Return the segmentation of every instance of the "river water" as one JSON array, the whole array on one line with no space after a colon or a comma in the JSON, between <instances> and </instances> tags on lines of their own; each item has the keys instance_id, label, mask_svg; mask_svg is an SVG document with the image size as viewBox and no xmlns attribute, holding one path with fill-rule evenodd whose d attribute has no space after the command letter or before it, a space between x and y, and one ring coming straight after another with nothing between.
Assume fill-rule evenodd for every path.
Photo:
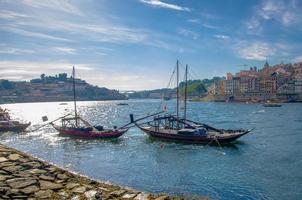
<instances>
[{"instance_id":1,"label":"river water","mask_svg":"<svg viewBox=\"0 0 302 200\"><path fill-rule=\"evenodd\" d=\"M302 104L285 104L281 107L275 108L264 107L260 104L211 103L188 102L188 118L224 128L256 128L253 132L243 137L232 146L222 147L184 144L152 140L135 127L130 129L127 133L117 140L89 140L59 136L57 132L50 127L46 127L39 131L25 134L4 133L0 134L0 142L51 162L63 167L100 180L107 180L113 183L151 192L166 192L188 196L205 195L218 199L302 199ZM129 113L133 113L136 118L158 110L160 101L156 100L128 100L128 106L119 106L115 104L123 101L78 102L78 109L82 116L93 124L101 124L109 126L125 124L129 122ZM0 105L9 109L13 117L30 121L37 126L43 124L41 117L45 115L51 120L73 110L73 104L61 105L57 102L50 103L29 103ZM173 110L175 105L174 100L166 102L168 110Z\"/></svg>"}]
</instances>

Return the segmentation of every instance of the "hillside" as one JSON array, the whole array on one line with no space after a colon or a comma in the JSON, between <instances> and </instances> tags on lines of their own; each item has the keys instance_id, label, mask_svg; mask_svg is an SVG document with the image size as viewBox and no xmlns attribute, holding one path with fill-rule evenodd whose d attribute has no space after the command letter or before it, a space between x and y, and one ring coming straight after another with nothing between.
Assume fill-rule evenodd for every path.
<instances>
[{"instance_id":1,"label":"hillside","mask_svg":"<svg viewBox=\"0 0 302 200\"><path fill-rule=\"evenodd\" d=\"M54 76L47 76L43 73L40 78L33 79L29 82L25 81L16 81L0 80L0 103L27 102L34 102L57 101L69 101L73 100L73 90L72 77L68 77L66 73L62 73ZM111 90L104 87L100 87L91 85L84 80L76 79L76 92L77 100L117 100L126 99L125 95L121 94L116 90Z\"/></svg>"},{"instance_id":2,"label":"hillside","mask_svg":"<svg viewBox=\"0 0 302 200\"><path fill-rule=\"evenodd\" d=\"M222 80L225 78L223 77L215 77L211 79L195 80L188 80L188 90L187 88L188 96L189 98L193 98L200 97L206 94L210 86L214 84L215 81ZM167 88L162 88L164 89L147 90L143 91L139 91L131 93L128 94L128 97L132 99L143 98L150 98L157 99L165 97L174 98L176 97L176 90L174 87L173 89ZM180 93L182 97L184 94L185 86L185 82L181 82L179 85L180 89Z\"/></svg>"}]
</instances>

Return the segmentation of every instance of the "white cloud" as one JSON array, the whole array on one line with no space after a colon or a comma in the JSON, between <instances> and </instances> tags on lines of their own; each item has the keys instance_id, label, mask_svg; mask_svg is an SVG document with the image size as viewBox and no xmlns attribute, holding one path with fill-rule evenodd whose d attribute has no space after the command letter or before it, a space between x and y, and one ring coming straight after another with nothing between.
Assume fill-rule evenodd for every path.
<instances>
[{"instance_id":1,"label":"white cloud","mask_svg":"<svg viewBox=\"0 0 302 200\"><path fill-rule=\"evenodd\" d=\"M30 71L28 71L24 69L1 69L1 72L2 76L5 75L21 74L32 74L32 72Z\"/></svg>"},{"instance_id":2,"label":"white cloud","mask_svg":"<svg viewBox=\"0 0 302 200\"><path fill-rule=\"evenodd\" d=\"M255 35L260 33L261 31L262 33L262 26L258 18L254 17L252 17L252 18L244 22L245 27L246 27L248 32L252 34L256 34Z\"/></svg>"},{"instance_id":3,"label":"white cloud","mask_svg":"<svg viewBox=\"0 0 302 200\"><path fill-rule=\"evenodd\" d=\"M42 73L49 75L53 75L64 72L70 75L72 70L72 66L75 65L76 71L76 76L85 80L89 83L103 87L113 88L118 88L124 90L131 89L138 90L142 90L148 88L159 88L165 86L167 80L163 77L155 73L150 75L144 71L139 72L134 75L127 72L116 72L115 70L111 70L108 68L114 68L113 66L109 67L100 66L96 64L75 64L68 62L47 62L43 61L39 62L19 61L0 61L0 71L2 72L0 75L0 79L5 79L18 81L23 80L29 80L35 78L39 78Z\"/></svg>"},{"instance_id":4,"label":"white cloud","mask_svg":"<svg viewBox=\"0 0 302 200\"><path fill-rule=\"evenodd\" d=\"M186 37L189 37L195 40L199 38L199 34L197 34L197 33L190 30L189 30L182 28L178 30L177 33Z\"/></svg>"},{"instance_id":5,"label":"white cloud","mask_svg":"<svg viewBox=\"0 0 302 200\"><path fill-rule=\"evenodd\" d=\"M203 10L205 11L203 11L200 13L199 13L202 18L210 20L217 20L222 18L218 15L212 13L208 13L210 12Z\"/></svg>"},{"instance_id":6,"label":"white cloud","mask_svg":"<svg viewBox=\"0 0 302 200\"><path fill-rule=\"evenodd\" d=\"M297 52L301 51L300 50L300 45L298 44L294 44L283 42L271 42L263 40L251 40L253 41L245 40L239 40L235 38L230 38L231 43L228 43L235 54L238 57L249 60L262 61L269 60L273 60L276 62L293 62L297 61L302 57L298 56L295 58L293 58L293 55L297 55Z\"/></svg>"},{"instance_id":7,"label":"white cloud","mask_svg":"<svg viewBox=\"0 0 302 200\"><path fill-rule=\"evenodd\" d=\"M124 72L123 74L117 73L105 73L105 75L102 71L100 74L104 78L100 82L99 78L95 81L99 83L99 85L104 85L109 87L110 88L118 88L121 90L140 90L161 88L165 87L167 83L165 76L161 76L161 77L157 74L152 73L148 74L139 72L135 75ZM106 76L110 76L111 80L107 80ZM141 84L136 84L139 83Z\"/></svg>"},{"instance_id":8,"label":"white cloud","mask_svg":"<svg viewBox=\"0 0 302 200\"><path fill-rule=\"evenodd\" d=\"M101 56L105 56L109 54L102 52L101 52L96 52L94 53Z\"/></svg>"},{"instance_id":9,"label":"white cloud","mask_svg":"<svg viewBox=\"0 0 302 200\"><path fill-rule=\"evenodd\" d=\"M34 53L34 51L32 50L23 49L13 48L1 47L0 50L0 54L11 54L15 55L28 54Z\"/></svg>"},{"instance_id":10,"label":"white cloud","mask_svg":"<svg viewBox=\"0 0 302 200\"><path fill-rule=\"evenodd\" d=\"M70 2L70 0L53 0L49 1L39 0L24 0L21 2L25 4L28 6L34 7L39 9L43 8L55 10L63 12L70 14L78 15L82 16L83 15L79 8Z\"/></svg>"},{"instance_id":11,"label":"white cloud","mask_svg":"<svg viewBox=\"0 0 302 200\"><path fill-rule=\"evenodd\" d=\"M230 37L226 35L221 35L217 34L213 36L219 39L228 40Z\"/></svg>"},{"instance_id":12,"label":"white cloud","mask_svg":"<svg viewBox=\"0 0 302 200\"><path fill-rule=\"evenodd\" d=\"M138 89L164 87L166 84L165 76L155 74L150 76L151 73L145 73L151 66L145 66L144 71L139 73L134 77L125 70L117 70L116 66L110 66L110 61L101 65L93 63L83 63L77 64L67 60L56 60L64 57L58 54L54 59L54 51L69 54L75 53L79 54L84 52L83 48L96 48L100 45L109 46L114 49L100 49L85 51L86 55L93 53L100 55L105 55L115 50L116 44L136 44L150 46L171 51L182 52L186 51L181 37L176 34L172 35L163 33L156 30L143 29L123 24L119 19L113 19L106 15L100 17L98 13L85 13L85 15L79 16L71 15L77 13L77 9L72 10L72 14L68 11L61 8L56 8L55 3L49 2L51 6L45 5L45 1L31 1L30 0L17 2L13 1L5 1L5 5L0 2L1 31L10 33L5 35L10 39L1 41L10 48L2 48L0 43L0 51L4 54L24 54L28 50L14 48L13 44L17 43L18 47L26 46L31 52L36 54L26 58L26 60L5 60L10 58L3 57L0 62L0 78L4 78L18 80L28 80L39 77L43 73L50 75L65 72L70 74L71 68L74 63L81 77L94 84L99 85L104 85L111 88L133 88ZM98 62L100 56L94 56L91 62ZM74 60L85 60L85 58L81 58L71 55ZM103 70L112 67L112 72L107 72ZM114 43L113 45L101 44L100 42ZM27 38L34 38L33 42L28 42ZM129 81L130 77L138 81ZM66 1L71 4L76 4L76 2ZM81 8L80 12L84 13L84 8L78 7ZM6 12L1 12L2 8L5 8ZM15 43L10 43L13 38ZM11 58L19 59L20 56ZM183 11L189 11L184 8ZM121 81L112 81L113 79Z\"/></svg>"},{"instance_id":13,"label":"white cloud","mask_svg":"<svg viewBox=\"0 0 302 200\"><path fill-rule=\"evenodd\" d=\"M158 0L138 0L141 2L145 4L147 4L155 7L171 9L173 10L184 11L190 12L190 9L186 7L181 6L174 4L166 3L162 1Z\"/></svg>"},{"instance_id":14,"label":"white cloud","mask_svg":"<svg viewBox=\"0 0 302 200\"><path fill-rule=\"evenodd\" d=\"M44 61L39 62L23 61L0 61L0 70L9 68L25 70L23 69L27 70L26 71L34 69L38 69L43 70L43 68L47 70L49 69L53 70L68 69L72 69L72 66L75 64L66 61L50 62ZM76 64L78 69L85 70L93 70L92 64Z\"/></svg>"},{"instance_id":15,"label":"white cloud","mask_svg":"<svg viewBox=\"0 0 302 200\"><path fill-rule=\"evenodd\" d=\"M200 23L200 20L195 18L193 19L188 19L187 21L191 23Z\"/></svg>"},{"instance_id":16,"label":"white cloud","mask_svg":"<svg viewBox=\"0 0 302 200\"><path fill-rule=\"evenodd\" d=\"M138 75L122 75L118 77L114 77L113 80L116 81L132 81L136 79L140 79L142 77Z\"/></svg>"},{"instance_id":17,"label":"white cloud","mask_svg":"<svg viewBox=\"0 0 302 200\"><path fill-rule=\"evenodd\" d=\"M7 19L9 20L19 18L29 18L29 16L25 14L22 14L17 12L6 10L0 10L0 19Z\"/></svg>"},{"instance_id":18,"label":"white cloud","mask_svg":"<svg viewBox=\"0 0 302 200\"><path fill-rule=\"evenodd\" d=\"M180 44L182 42L179 37L146 29L127 26L114 22L105 17L95 20L95 15L92 19L88 14L81 16L70 16L64 13L70 4L76 8L71 11L76 13L78 8L74 5L76 3L69 1L65 1L69 4L65 5L62 1L56 0L49 5L43 1L24 0L23 3L22 11L18 10L18 4L13 1L7 1L8 7L13 11L7 11L8 13L12 12L10 19L4 18L2 27L4 31L10 32L27 37L33 37L40 39L48 40L48 48L58 45L57 42L72 42L78 44L90 42L102 42L118 44L133 44L146 45L164 49L170 51L178 51L182 48ZM98 55L104 55L108 52L100 51ZM60 6L61 2L64 8L54 8ZM69 52L71 54L72 52L66 49L65 53ZM65 50L61 49L61 53Z\"/></svg>"},{"instance_id":19,"label":"white cloud","mask_svg":"<svg viewBox=\"0 0 302 200\"><path fill-rule=\"evenodd\" d=\"M47 16L35 17L35 15L32 15L30 20L16 15L13 19L13 21L7 22L7 25L3 25L4 30L19 34L20 35L45 39L62 41L66 41L70 42L76 36L80 36L85 40L90 40L102 42L123 43L139 43L145 41L148 37L149 33L145 30L116 25L104 21L98 21L98 23L92 22L87 18L83 18L81 22L72 19L67 21L68 17L64 20L58 18L54 15L50 16L52 17ZM49 32L56 32L56 34L61 35L64 33L64 37L51 35ZM42 30L46 30L48 34L40 32ZM70 37L67 40L67 36L72 36Z\"/></svg>"},{"instance_id":20,"label":"white cloud","mask_svg":"<svg viewBox=\"0 0 302 200\"><path fill-rule=\"evenodd\" d=\"M3 29L4 27L6 31L8 31L21 35L29 37L34 37L44 39L61 41L70 42L72 41L69 39L64 38L55 36L48 34L37 32L32 31L24 30L20 28L11 27L7 26L3 26Z\"/></svg>"},{"instance_id":21,"label":"white cloud","mask_svg":"<svg viewBox=\"0 0 302 200\"><path fill-rule=\"evenodd\" d=\"M301 11L302 7L300 3L295 0L262 0L260 4L256 6L253 10L253 14L251 18L245 22L247 29L256 32L250 32L258 34L265 28L265 23L270 20L270 22L276 22L280 24L286 28L295 26L296 27L302 27L302 13Z\"/></svg>"},{"instance_id":22,"label":"white cloud","mask_svg":"<svg viewBox=\"0 0 302 200\"><path fill-rule=\"evenodd\" d=\"M293 59L293 62L302 62L302 55L298 56Z\"/></svg>"},{"instance_id":23,"label":"white cloud","mask_svg":"<svg viewBox=\"0 0 302 200\"><path fill-rule=\"evenodd\" d=\"M24 22L21 24L27 27L30 26L40 29L48 29L52 31L68 33L72 32L74 37L74 35L81 36L81 38L76 41L73 41L72 38L68 39L55 37L50 37L49 39L65 40L68 41L78 42L81 40L89 40L99 42L105 42L121 44L126 43L134 43L157 47L167 50L177 51L181 48L177 44L173 43L174 44L169 43L165 38L171 39L172 37L169 35L158 33L148 30L127 27L114 25L104 22L99 24L85 23L77 23L66 21L49 20L48 18L44 19L43 18L36 21ZM104 51L100 53L104 56ZM38 37L42 37L39 33Z\"/></svg>"},{"instance_id":24,"label":"white cloud","mask_svg":"<svg viewBox=\"0 0 302 200\"><path fill-rule=\"evenodd\" d=\"M219 27L208 23L203 23L202 26L209 29L219 29Z\"/></svg>"},{"instance_id":25,"label":"white cloud","mask_svg":"<svg viewBox=\"0 0 302 200\"><path fill-rule=\"evenodd\" d=\"M66 73L71 75L73 65L76 69L76 76L87 81L88 83L100 86L114 89L118 88L124 90L131 89L138 90L142 90L148 88L160 88L165 86L167 81L165 78L166 76L159 75L158 73L146 73L146 70L139 71L135 74L125 71L116 71L117 66L102 66L98 64L90 63L73 63L66 61L49 62L45 61L38 61L34 62L30 61L12 61L8 60L4 61L0 61L0 79L5 79L17 81L26 80L30 80L35 78L39 78L41 74L53 75L60 73ZM150 67L145 67L145 69L150 69ZM140 68L137 65L136 68Z\"/></svg>"},{"instance_id":26,"label":"white cloud","mask_svg":"<svg viewBox=\"0 0 302 200\"><path fill-rule=\"evenodd\" d=\"M90 52L98 55L104 56L109 54L113 52L114 50L110 48L95 46L97 47L93 46L95 47L82 47L78 49L81 50L82 50L86 52Z\"/></svg>"},{"instance_id":27,"label":"white cloud","mask_svg":"<svg viewBox=\"0 0 302 200\"><path fill-rule=\"evenodd\" d=\"M76 50L77 49L65 47L54 47L53 50L56 51L68 54L75 54Z\"/></svg>"},{"instance_id":28,"label":"white cloud","mask_svg":"<svg viewBox=\"0 0 302 200\"><path fill-rule=\"evenodd\" d=\"M17 81L22 80L23 76L18 76L14 75L10 76L3 76L3 78L2 77L0 74L0 79L12 80L13 81Z\"/></svg>"},{"instance_id":29,"label":"white cloud","mask_svg":"<svg viewBox=\"0 0 302 200\"><path fill-rule=\"evenodd\" d=\"M262 2L262 6L259 11L258 14L264 18L265 19L271 19L275 13L279 12L283 9L280 8L283 7L280 3L282 2L267 0L269 1L266 1Z\"/></svg>"},{"instance_id":30,"label":"white cloud","mask_svg":"<svg viewBox=\"0 0 302 200\"><path fill-rule=\"evenodd\" d=\"M48 74L55 74L59 73L64 72L70 73L74 64L69 62L63 61L59 62L48 62L44 61L39 62L25 61L13 61L7 60L9 61L0 61L0 69L1 73L0 75L0 79L9 79L9 77L22 77L19 79L24 80L28 80L33 78L37 78L39 75L43 73ZM75 65L77 70L82 71L92 71L93 69L93 65L85 64L81 64L81 63Z\"/></svg>"},{"instance_id":31,"label":"white cloud","mask_svg":"<svg viewBox=\"0 0 302 200\"><path fill-rule=\"evenodd\" d=\"M297 20L295 15L292 13L288 11L289 12L285 12L282 16L282 23L287 26L289 26Z\"/></svg>"},{"instance_id":32,"label":"white cloud","mask_svg":"<svg viewBox=\"0 0 302 200\"><path fill-rule=\"evenodd\" d=\"M262 42L240 42L235 48L236 53L242 58L244 59L251 60L263 61L268 59L271 56L275 55L275 51L273 49L268 43Z\"/></svg>"}]
</instances>

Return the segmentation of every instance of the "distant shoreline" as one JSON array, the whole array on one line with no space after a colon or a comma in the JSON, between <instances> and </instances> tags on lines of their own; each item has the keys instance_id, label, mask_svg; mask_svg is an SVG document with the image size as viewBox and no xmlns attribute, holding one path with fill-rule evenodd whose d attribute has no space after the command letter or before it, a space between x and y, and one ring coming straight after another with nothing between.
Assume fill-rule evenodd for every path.
<instances>
[{"instance_id":1,"label":"distant shoreline","mask_svg":"<svg viewBox=\"0 0 302 200\"><path fill-rule=\"evenodd\" d=\"M27 103L45 103L50 102L52 103L73 102L73 99L67 99L69 100L64 99L60 100L54 100L44 99L46 100L32 101L14 101L16 102L10 101L0 101L0 105L7 104ZM190 99L192 100L188 100L188 102L203 102L222 103L231 103L250 104L262 104L266 102L255 102L245 101L235 100L227 102L225 101L214 100L196 99ZM158 98L130 98L128 99L77 99L77 102L98 101L119 101L138 100L162 100ZM292 103L302 103L302 101L295 101L291 102L277 102L280 103L287 103L285 104ZM164 101L167 102L172 101L175 99L170 99L172 100Z\"/></svg>"},{"instance_id":2,"label":"distant shoreline","mask_svg":"<svg viewBox=\"0 0 302 200\"><path fill-rule=\"evenodd\" d=\"M41 100L25 101L0 101L0 105L3 104L8 104L25 103L39 103L56 102L58 103L63 102L73 102L73 99L54 99L52 100L48 99L44 99L46 100ZM127 99L77 99L77 102L84 101L118 101L129 100Z\"/></svg>"}]
</instances>

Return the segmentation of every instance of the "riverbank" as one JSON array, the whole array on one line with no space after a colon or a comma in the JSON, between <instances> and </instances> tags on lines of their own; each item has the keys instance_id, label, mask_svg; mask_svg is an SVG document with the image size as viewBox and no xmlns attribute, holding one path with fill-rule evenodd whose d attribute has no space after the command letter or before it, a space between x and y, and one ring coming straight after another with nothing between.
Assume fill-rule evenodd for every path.
<instances>
[{"instance_id":1,"label":"riverbank","mask_svg":"<svg viewBox=\"0 0 302 200\"><path fill-rule=\"evenodd\" d=\"M0 103L1 104L5 104L24 103L32 103L59 102L73 102L73 97L62 97L58 96L54 97L14 97L5 97L1 96ZM87 97L87 98L82 97L78 97L77 100L78 101L110 101L129 100L125 97L126 98L104 98L106 97L100 98L91 98Z\"/></svg>"},{"instance_id":2,"label":"riverbank","mask_svg":"<svg viewBox=\"0 0 302 200\"><path fill-rule=\"evenodd\" d=\"M0 144L0 198L5 199L71 199L75 200L94 199L133 199L142 200L147 199L154 200L185 199L181 197L174 197L163 194L153 194L142 192L140 192L130 188L125 188L107 183L103 183L58 167L40 159L31 156L27 154Z\"/></svg>"}]
</instances>

